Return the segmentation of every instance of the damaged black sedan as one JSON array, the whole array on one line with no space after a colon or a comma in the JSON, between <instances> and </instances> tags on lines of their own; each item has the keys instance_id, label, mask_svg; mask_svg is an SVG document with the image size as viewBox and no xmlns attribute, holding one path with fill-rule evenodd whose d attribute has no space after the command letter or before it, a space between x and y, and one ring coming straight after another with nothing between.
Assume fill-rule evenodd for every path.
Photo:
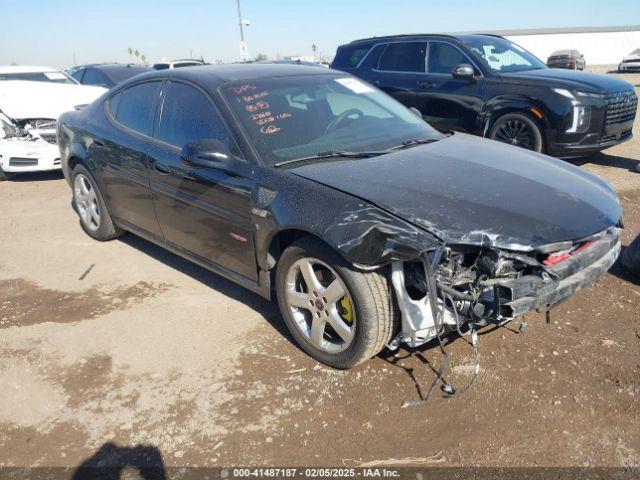
<instances>
[{"instance_id":1,"label":"damaged black sedan","mask_svg":"<svg viewBox=\"0 0 640 480\"><path fill-rule=\"evenodd\" d=\"M144 74L117 87L83 110L65 113L57 123L63 170L73 192L73 204L85 233L98 240L110 240L129 230L279 303L285 322L302 349L321 362L339 368L349 368L377 354L383 347L418 346L453 331L465 334L487 324L505 322L533 309L548 309L605 273L618 257L622 209L611 186L597 176L544 155L461 133L440 133L390 96L345 73L302 66L258 64L189 68Z\"/></svg>"}]
</instances>

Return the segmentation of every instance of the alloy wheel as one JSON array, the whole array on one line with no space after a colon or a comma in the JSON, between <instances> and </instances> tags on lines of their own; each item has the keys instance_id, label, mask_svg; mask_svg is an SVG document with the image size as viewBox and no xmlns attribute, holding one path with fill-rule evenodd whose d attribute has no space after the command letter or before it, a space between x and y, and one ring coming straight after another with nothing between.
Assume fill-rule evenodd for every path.
<instances>
[{"instance_id":1,"label":"alloy wheel","mask_svg":"<svg viewBox=\"0 0 640 480\"><path fill-rule=\"evenodd\" d=\"M498 128L494 135L494 139L499 141L531 150L535 149L535 137L529 125L522 121L515 119L511 119L503 122Z\"/></svg>"},{"instance_id":2,"label":"alloy wheel","mask_svg":"<svg viewBox=\"0 0 640 480\"><path fill-rule=\"evenodd\" d=\"M295 262L290 268L286 276L286 287L285 300L296 326L308 342L319 350L330 353L338 353L347 349L351 344L355 336L356 320L356 314L353 307L353 302L346 286L335 270L325 263L317 259L305 257Z\"/></svg>"},{"instance_id":3,"label":"alloy wheel","mask_svg":"<svg viewBox=\"0 0 640 480\"><path fill-rule=\"evenodd\" d=\"M96 192L91 183L85 175L81 174L76 174L74 182L74 198L76 206L82 222L86 227L92 231L96 231L100 226L100 222L101 218L100 209Z\"/></svg>"}]
</instances>

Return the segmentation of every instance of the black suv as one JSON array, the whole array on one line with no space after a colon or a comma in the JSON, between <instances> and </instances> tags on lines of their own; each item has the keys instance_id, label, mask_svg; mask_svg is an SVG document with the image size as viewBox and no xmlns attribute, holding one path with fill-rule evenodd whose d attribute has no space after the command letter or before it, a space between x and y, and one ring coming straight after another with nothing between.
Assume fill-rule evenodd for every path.
<instances>
[{"instance_id":1,"label":"black suv","mask_svg":"<svg viewBox=\"0 0 640 480\"><path fill-rule=\"evenodd\" d=\"M623 80L603 75L547 68L545 64L529 52L506 39L492 35L402 35L358 40L339 47L331 67L356 75L385 91L407 106L418 109L427 121L437 128L463 131L560 157L581 156L601 150L630 139L637 108L637 98L632 85Z\"/></svg>"}]
</instances>

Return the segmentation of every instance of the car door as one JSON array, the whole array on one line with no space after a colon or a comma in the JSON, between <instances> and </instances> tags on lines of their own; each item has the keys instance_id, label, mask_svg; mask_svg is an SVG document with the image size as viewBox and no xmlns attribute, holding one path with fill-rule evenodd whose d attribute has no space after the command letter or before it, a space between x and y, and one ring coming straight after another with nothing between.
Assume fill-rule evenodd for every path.
<instances>
[{"instance_id":1,"label":"car door","mask_svg":"<svg viewBox=\"0 0 640 480\"><path fill-rule=\"evenodd\" d=\"M447 41L429 41L428 48L426 74L424 79L418 87L424 104L423 117L430 123L439 128L470 132L474 132L477 128L477 119L482 107L483 101L482 97L484 81L481 73L467 55L458 47ZM476 75L472 78L460 78L453 75L451 70L462 64L467 64L474 67Z\"/></svg>"},{"instance_id":2,"label":"car door","mask_svg":"<svg viewBox=\"0 0 640 480\"><path fill-rule=\"evenodd\" d=\"M157 217L166 241L173 247L212 267L220 267L253 280L257 280L257 270L251 216L251 194L254 183L251 177L252 165L239 160L234 169L194 167L185 165L181 160L180 152L184 146L194 141L214 139L220 141L233 152L238 153L235 143L210 97L197 86L179 81L167 82L155 129L154 140L150 147L151 177L151 188L154 193Z\"/></svg>"},{"instance_id":3,"label":"car door","mask_svg":"<svg viewBox=\"0 0 640 480\"><path fill-rule=\"evenodd\" d=\"M134 229L145 235L161 238L161 233L155 214L153 198L149 184L149 169L147 152L153 119L162 81L150 81L136 84L119 91L110 97L106 103L106 114L112 123L113 127L94 137L88 148L89 157L96 162L101 171L101 182L111 214L130 228Z\"/></svg>"},{"instance_id":4,"label":"car door","mask_svg":"<svg viewBox=\"0 0 640 480\"><path fill-rule=\"evenodd\" d=\"M369 75L364 78L375 85L408 107L414 107L424 113L427 105L421 91L420 86L426 79L426 63L427 41L422 41L391 42L385 45L376 65L374 65Z\"/></svg>"}]
</instances>

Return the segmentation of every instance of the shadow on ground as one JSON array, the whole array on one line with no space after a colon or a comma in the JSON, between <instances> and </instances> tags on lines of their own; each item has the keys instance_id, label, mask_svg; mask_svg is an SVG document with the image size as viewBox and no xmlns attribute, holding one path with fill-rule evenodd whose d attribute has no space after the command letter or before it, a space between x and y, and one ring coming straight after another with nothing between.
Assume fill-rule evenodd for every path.
<instances>
[{"instance_id":1,"label":"shadow on ground","mask_svg":"<svg viewBox=\"0 0 640 480\"><path fill-rule=\"evenodd\" d=\"M163 480L167 478L164 462L160 451L156 446L138 445L134 447L120 447L110 442L104 444L96 453L86 460L77 468L72 477L73 480L120 480L125 470L137 470L141 478L145 480ZM125 478L132 478L130 474Z\"/></svg>"},{"instance_id":2,"label":"shadow on ground","mask_svg":"<svg viewBox=\"0 0 640 480\"><path fill-rule=\"evenodd\" d=\"M135 235L128 233L119 239L124 243L176 270L194 279L212 289L222 294L248 306L261 315L270 325L294 344L282 320L276 304L267 300L245 288L230 281L217 274L210 271L165 249Z\"/></svg>"},{"instance_id":3,"label":"shadow on ground","mask_svg":"<svg viewBox=\"0 0 640 480\"><path fill-rule=\"evenodd\" d=\"M8 180L10 182L31 182L46 181L59 180L65 178L61 170L53 170L55 171L32 172L13 174L11 176Z\"/></svg>"},{"instance_id":4,"label":"shadow on ground","mask_svg":"<svg viewBox=\"0 0 640 480\"><path fill-rule=\"evenodd\" d=\"M609 273L622 280L630 283L637 286L640 286L640 277L632 272L628 268L623 265L622 258L626 249L630 248L623 245L620 256L616 263L612 266L608 273Z\"/></svg>"},{"instance_id":5,"label":"shadow on ground","mask_svg":"<svg viewBox=\"0 0 640 480\"><path fill-rule=\"evenodd\" d=\"M607 154L609 153L600 152L589 156L567 160L571 163L577 166L582 166L586 164L596 164L618 168L632 172L636 172L640 173L640 162L634 159L622 156Z\"/></svg>"}]
</instances>

